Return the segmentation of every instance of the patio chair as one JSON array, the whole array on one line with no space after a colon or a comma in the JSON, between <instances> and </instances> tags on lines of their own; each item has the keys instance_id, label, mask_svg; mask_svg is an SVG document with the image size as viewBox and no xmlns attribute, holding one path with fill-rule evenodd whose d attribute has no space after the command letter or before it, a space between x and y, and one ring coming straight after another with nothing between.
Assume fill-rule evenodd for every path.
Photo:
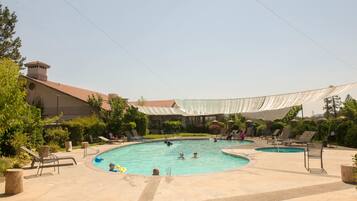
<instances>
[{"instance_id":1,"label":"patio chair","mask_svg":"<svg viewBox=\"0 0 357 201\"><path fill-rule=\"evenodd\" d=\"M281 131L280 129L276 129L273 133L273 134L269 136L270 135L265 135L264 138L266 139L267 143L267 144L271 143L275 142L274 141Z\"/></svg>"},{"instance_id":2,"label":"patio chair","mask_svg":"<svg viewBox=\"0 0 357 201\"><path fill-rule=\"evenodd\" d=\"M322 143L321 144L313 143L308 143L307 146L306 150L304 153L304 165L306 169L310 172L311 172L310 164L310 160L313 159L319 159L320 161L320 166L321 172L326 172L323 165L323 147L324 147Z\"/></svg>"},{"instance_id":3,"label":"patio chair","mask_svg":"<svg viewBox=\"0 0 357 201\"><path fill-rule=\"evenodd\" d=\"M287 144L291 143L290 142L290 138L289 138L291 135L290 129L288 128L283 128L282 132L276 139L276 143Z\"/></svg>"},{"instance_id":4,"label":"patio chair","mask_svg":"<svg viewBox=\"0 0 357 201\"><path fill-rule=\"evenodd\" d=\"M77 163L74 157L66 156L62 156L60 157L54 154L46 153L42 153L41 156L38 154L29 149L24 146L22 146L19 148L28 154L32 157L31 167L32 169L37 161L39 163L37 167L37 176L41 168L40 176L41 175L45 164L53 163L54 171L56 166L58 169L58 174L59 172L59 165L60 167L59 161L62 160L73 160L74 164L77 165Z\"/></svg>"},{"instance_id":5,"label":"patio chair","mask_svg":"<svg viewBox=\"0 0 357 201\"><path fill-rule=\"evenodd\" d=\"M110 139L106 138L103 136L99 136L98 138L104 142L110 144L116 143L117 142L121 143L125 141L121 139Z\"/></svg>"},{"instance_id":6,"label":"patio chair","mask_svg":"<svg viewBox=\"0 0 357 201\"><path fill-rule=\"evenodd\" d=\"M301 144L307 144L311 142L313 137L315 136L317 132L315 131L304 131L304 133L300 136L299 136L297 140L292 140L291 139L290 144L292 143Z\"/></svg>"}]
</instances>

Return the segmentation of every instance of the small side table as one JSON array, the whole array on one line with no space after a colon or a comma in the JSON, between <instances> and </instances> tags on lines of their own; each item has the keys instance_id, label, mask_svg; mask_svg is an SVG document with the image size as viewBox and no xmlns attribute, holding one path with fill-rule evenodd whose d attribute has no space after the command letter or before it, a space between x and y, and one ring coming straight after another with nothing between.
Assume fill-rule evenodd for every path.
<instances>
[{"instance_id":1,"label":"small side table","mask_svg":"<svg viewBox=\"0 0 357 201\"><path fill-rule=\"evenodd\" d=\"M8 195L14 195L23 192L23 169L7 169L5 175L5 194Z\"/></svg>"}]
</instances>

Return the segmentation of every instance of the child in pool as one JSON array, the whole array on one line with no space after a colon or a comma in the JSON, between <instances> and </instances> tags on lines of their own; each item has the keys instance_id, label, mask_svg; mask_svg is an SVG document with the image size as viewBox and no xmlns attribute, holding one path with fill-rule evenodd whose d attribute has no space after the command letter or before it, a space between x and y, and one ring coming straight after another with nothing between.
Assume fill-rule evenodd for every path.
<instances>
[{"instance_id":1,"label":"child in pool","mask_svg":"<svg viewBox=\"0 0 357 201\"><path fill-rule=\"evenodd\" d=\"M199 153L195 152L193 153L193 157L191 158L196 159L198 158L198 154Z\"/></svg>"},{"instance_id":2,"label":"child in pool","mask_svg":"<svg viewBox=\"0 0 357 201\"><path fill-rule=\"evenodd\" d=\"M184 153L182 152L180 152L178 159L184 160L185 158L184 157Z\"/></svg>"},{"instance_id":3,"label":"child in pool","mask_svg":"<svg viewBox=\"0 0 357 201\"><path fill-rule=\"evenodd\" d=\"M115 164L111 163L109 165L109 171L114 172L118 172L117 168L116 170L115 168Z\"/></svg>"}]
</instances>

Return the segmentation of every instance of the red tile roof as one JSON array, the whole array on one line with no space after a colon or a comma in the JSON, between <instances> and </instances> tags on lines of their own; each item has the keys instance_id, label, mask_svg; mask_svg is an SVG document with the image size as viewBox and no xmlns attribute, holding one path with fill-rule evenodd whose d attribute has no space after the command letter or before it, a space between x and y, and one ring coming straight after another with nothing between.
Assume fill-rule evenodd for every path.
<instances>
[{"instance_id":1,"label":"red tile roof","mask_svg":"<svg viewBox=\"0 0 357 201\"><path fill-rule=\"evenodd\" d=\"M110 110L110 106L108 102L108 95L93 91L68 85L63 84L50 81L44 81L36 79L31 78L26 76L23 76L26 78L33 81L44 85L48 87L56 90L81 100L85 102L87 102L89 96L93 94L93 95L97 95L103 98L103 103L102 108L108 110Z\"/></svg>"},{"instance_id":2,"label":"red tile roof","mask_svg":"<svg viewBox=\"0 0 357 201\"><path fill-rule=\"evenodd\" d=\"M174 107L175 105L175 100L148 100L150 101L145 100L144 103L145 104L140 106L155 107ZM129 102L129 104L136 105L138 105L138 102L136 101L132 102Z\"/></svg>"}]
</instances>

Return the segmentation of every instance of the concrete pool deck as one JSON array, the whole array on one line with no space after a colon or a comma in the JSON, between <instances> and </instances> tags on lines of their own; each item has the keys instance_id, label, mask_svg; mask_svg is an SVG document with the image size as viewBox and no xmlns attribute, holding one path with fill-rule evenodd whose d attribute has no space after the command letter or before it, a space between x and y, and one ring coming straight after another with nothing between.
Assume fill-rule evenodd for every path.
<instances>
[{"instance_id":1,"label":"concrete pool deck","mask_svg":"<svg viewBox=\"0 0 357 201\"><path fill-rule=\"evenodd\" d=\"M196 201L200 200L239 201L261 200L270 201L286 200L293 201L317 201L334 200L353 201L357 200L357 192L355 186L342 183L340 176L340 164L351 164L351 159L357 150L328 149L324 150L324 164L327 174L311 173L307 172L303 163L303 153L272 153L256 151L255 147L267 146L263 141L256 139L254 144L225 150L226 153L247 156L251 161L248 165L239 169L217 173L189 176L170 176L150 177L135 175L123 175L105 172L94 167L91 163L93 155L83 158L83 150L77 150L67 153L58 153L58 155L71 155L77 159L78 166L65 166L60 168L60 174L53 172L53 168L45 168L42 176L36 177L36 169L24 170L25 177L24 182L24 192L15 196L5 197L4 192L4 183L0 182L0 199L6 201L23 201L27 200L40 201L50 200L55 201L80 200L86 201L90 200L107 201L115 200L132 201L160 201L179 200ZM94 148L102 152L122 145L101 145ZM310 166L318 168L318 159Z\"/></svg>"}]
</instances>

